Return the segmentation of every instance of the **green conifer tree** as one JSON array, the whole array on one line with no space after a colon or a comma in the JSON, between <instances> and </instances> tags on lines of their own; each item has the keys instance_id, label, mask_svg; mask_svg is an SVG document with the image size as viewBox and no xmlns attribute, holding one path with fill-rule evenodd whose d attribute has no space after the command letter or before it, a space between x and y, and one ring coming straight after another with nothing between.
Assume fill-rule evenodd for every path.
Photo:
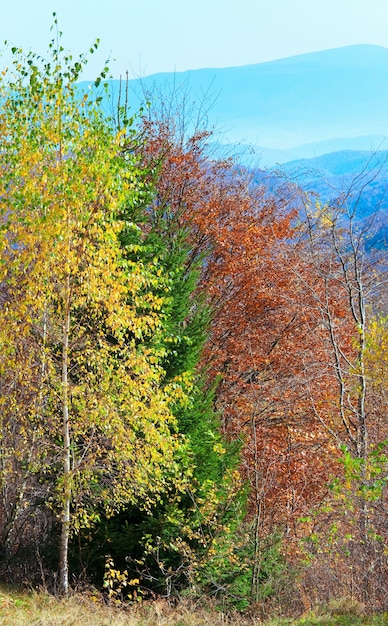
<instances>
[{"instance_id":1,"label":"green conifer tree","mask_svg":"<svg viewBox=\"0 0 388 626\"><path fill-rule=\"evenodd\" d=\"M187 488L183 493L172 481L169 489L148 512L135 505L128 507L110 520L105 519L97 528L91 542L89 533L82 552L83 561L90 559L98 578L102 577L103 567L102 556L109 552L118 570L128 570L129 579L140 581L140 589L164 595L179 593L184 589L215 588L225 574L233 581L233 562L238 573L241 564L237 556L239 541L235 534L244 515L245 498L237 469L239 454L238 446L227 443L220 431L220 420L213 406L214 385L207 380L206 372L200 365L201 354L212 314L204 295L197 291L203 257L192 259L187 230L164 212L158 215L149 198L139 212L140 205L127 207L126 223L132 225L121 233L121 242L127 258L148 267L154 267L160 278L158 284L146 287L143 299L147 300L147 292L161 299L162 332L141 338L153 352L162 354L163 386L181 385L185 393L172 407L179 431L188 441L188 451L180 459L182 474L186 474ZM88 551L92 544L94 553Z\"/></svg>"}]
</instances>

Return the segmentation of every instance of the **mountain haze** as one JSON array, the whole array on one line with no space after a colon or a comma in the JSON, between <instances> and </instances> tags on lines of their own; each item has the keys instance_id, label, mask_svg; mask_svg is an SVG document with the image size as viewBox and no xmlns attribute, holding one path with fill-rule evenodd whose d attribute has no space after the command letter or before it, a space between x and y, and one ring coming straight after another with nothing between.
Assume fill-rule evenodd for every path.
<instances>
[{"instance_id":1,"label":"mountain haze","mask_svg":"<svg viewBox=\"0 0 388 626\"><path fill-rule=\"evenodd\" d=\"M172 93L179 100L180 95L195 107L203 106L207 113L209 125L215 127L224 144L248 144L259 158L262 153L264 161L281 162L310 157L336 150L354 149L361 150L378 149L388 134L388 48L371 45L357 45L312 53L264 63L232 68L195 70L185 72L157 74L128 81L129 105L137 110L146 93L157 107L161 92L167 99ZM120 81L111 80L110 90L117 97Z\"/></svg>"}]
</instances>

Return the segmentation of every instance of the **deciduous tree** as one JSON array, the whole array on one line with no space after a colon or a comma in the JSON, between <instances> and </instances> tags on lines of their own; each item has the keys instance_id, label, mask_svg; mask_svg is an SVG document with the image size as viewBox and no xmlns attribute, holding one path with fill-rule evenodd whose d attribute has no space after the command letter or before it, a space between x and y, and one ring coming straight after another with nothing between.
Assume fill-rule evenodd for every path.
<instances>
[{"instance_id":1,"label":"deciduous tree","mask_svg":"<svg viewBox=\"0 0 388 626\"><path fill-rule=\"evenodd\" d=\"M388 433L383 415L383 397L377 392L382 351L372 366L370 346L378 347L373 338L379 325L373 320L369 331L373 309L379 310L386 291L386 271L373 250L367 251L368 239L373 232L373 216L363 222L357 215L357 200L347 195L331 205L323 207L307 204L304 225L306 258L310 259L310 274L299 278L305 291L311 294L316 317L320 320L323 349L315 367L311 372L306 371L306 385L315 417L342 453L341 469L333 483L336 506L328 508L335 532L327 554L340 559L337 552L344 549L350 558L342 561L337 574L337 584L350 585L362 601L381 608L382 599L374 576L377 571L380 581L386 577L382 544L386 541L384 514L384 487L380 475L386 471L385 447ZM332 391L317 401L315 391L317 384L325 386ZM346 503L343 509L337 505L342 498ZM357 586L352 578L357 571ZM371 331L369 348L367 338Z\"/></svg>"},{"instance_id":2,"label":"deciduous tree","mask_svg":"<svg viewBox=\"0 0 388 626\"><path fill-rule=\"evenodd\" d=\"M164 349L161 343L156 349L164 298L157 292L161 271L152 259L146 262L131 261L123 252L120 236L124 229L138 228L123 218L123 207L137 204L144 190L135 157L126 150L130 128L124 122L119 133L103 115L93 95L78 96L75 86L86 61L84 55L74 62L53 39L48 61L14 48L14 72L3 72L1 87L0 133L2 143L1 222L1 300L2 314L0 367L2 416L1 436L2 534L9 555L16 549L23 523L25 539L39 504L52 509L60 521L59 586L62 593L68 593L68 549L70 534L94 522L98 502L107 515L128 503L139 503L148 509L173 480L176 489L186 481L177 459L186 453L183 438L177 433L172 404L184 400L185 390L177 379L162 385ZM152 347L144 339L153 335Z\"/></svg>"}]
</instances>

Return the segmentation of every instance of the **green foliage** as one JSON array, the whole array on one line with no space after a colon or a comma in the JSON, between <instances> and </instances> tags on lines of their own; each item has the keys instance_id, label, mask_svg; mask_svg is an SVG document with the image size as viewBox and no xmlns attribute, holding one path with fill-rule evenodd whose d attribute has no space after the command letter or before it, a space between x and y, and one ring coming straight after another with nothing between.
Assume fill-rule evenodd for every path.
<instances>
[{"instance_id":1,"label":"green foliage","mask_svg":"<svg viewBox=\"0 0 388 626\"><path fill-rule=\"evenodd\" d=\"M332 491L340 498L346 501L350 511L354 505L354 496L362 499L367 502L371 502L380 500L388 481L387 471L388 465L388 457L386 453L388 441L383 441L377 444L371 444L369 453L367 459L358 458L351 455L345 447L343 450L343 455L340 460L344 469L344 475L342 479L336 479L331 486Z\"/></svg>"}]
</instances>

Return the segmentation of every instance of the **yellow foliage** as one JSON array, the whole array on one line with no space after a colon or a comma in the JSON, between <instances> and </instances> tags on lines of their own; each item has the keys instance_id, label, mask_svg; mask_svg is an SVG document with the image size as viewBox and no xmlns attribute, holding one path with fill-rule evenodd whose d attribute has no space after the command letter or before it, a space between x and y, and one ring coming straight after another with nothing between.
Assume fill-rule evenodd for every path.
<instances>
[{"instance_id":1,"label":"yellow foliage","mask_svg":"<svg viewBox=\"0 0 388 626\"><path fill-rule=\"evenodd\" d=\"M161 384L160 354L148 350L140 341L159 332L164 298L153 294L149 286L158 286L162 278L160 269L124 258L119 235L126 225L121 209L136 202L144 186L135 158L122 150L129 128L117 132L87 94L81 107L75 91L76 72L70 68L42 66L33 54L16 64L16 76L4 71L1 79L0 134L2 145L2 175L0 182L0 282L2 286L0 342L0 374L2 415L0 436L2 446L7 452L3 455L1 482L11 481L15 493L22 488L14 464L28 480L28 473L49 476L47 501L57 510L71 489L74 529L93 523L90 504L100 502L109 513L129 502L140 502L148 509L172 479L185 484L177 460L186 447L184 439L176 435L171 403L184 400L187 381L178 380L164 389ZM65 471L62 459L67 455L71 466ZM68 446L64 444L66 427L71 438Z\"/></svg>"}]
</instances>

